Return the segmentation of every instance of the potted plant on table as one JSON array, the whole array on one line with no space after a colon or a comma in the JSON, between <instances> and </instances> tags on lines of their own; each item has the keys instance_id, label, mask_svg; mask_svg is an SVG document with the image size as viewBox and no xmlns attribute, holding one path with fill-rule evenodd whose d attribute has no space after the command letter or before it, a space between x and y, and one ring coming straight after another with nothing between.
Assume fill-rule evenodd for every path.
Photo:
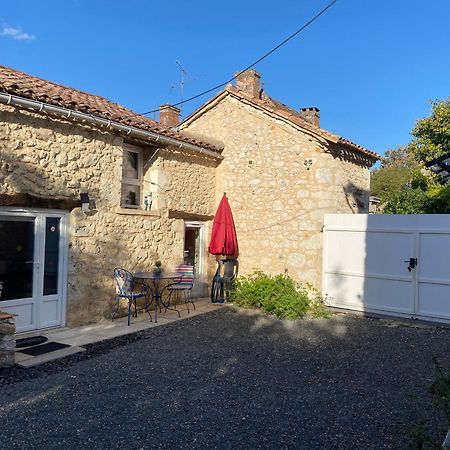
<instances>
[{"instance_id":1,"label":"potted plant on table","mask_svg":"<svg viewBox=\"0 0 450 450\"><path fill-rule=\"evenodd\" d=\"M153 270L153 271L156 276L160 276L164 270L162 266L162 265L161 261L157 260L156 262L155 260L155 266Z\"/></svg>"}]
</instances>

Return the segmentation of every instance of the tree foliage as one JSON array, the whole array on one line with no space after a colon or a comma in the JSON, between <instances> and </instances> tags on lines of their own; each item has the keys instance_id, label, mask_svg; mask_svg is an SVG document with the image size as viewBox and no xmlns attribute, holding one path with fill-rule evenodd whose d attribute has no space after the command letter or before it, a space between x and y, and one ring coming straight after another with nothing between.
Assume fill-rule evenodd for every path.
<instances>
[{"instance_id":1,"label":"tree foliage","mask_svg":"<svg viewBox=\"0 0 450 450\"><path fill-rule=\"evenodd\" d=\"M384 157L381 158L382 166L380 167L387 168L405 168L414 169L418 167L418 164L414 157L409 150L408 147L400 146L395 149L391 149L386 151Z\"/></svg>"},{"instance_id":2,"label":"tree foliage","mask_svg":"<svg viewBox=\"0 0 450 450\"><path fill-rule=\"evenodd\" d=\"M384 213L389 214L421 214L425 213L426 193L420 189L407 188L391 194L384 209Z\"/></svg>"},{"instance_id":3,"label":"tree foliage","mask_svg":"<svg viewBox=\"0 0 450 450\"><path fill-rule=\"evenodd\" d=\"M371 178L371 188L372 194L381 198L385 213L396 214L450 213L450 187L445 186L443 181L437 177L429 170L424 168L425 163L445 153L450 152L450 100L434 101L431 105L431 116L417 121L415 126L411 133L413 137L408 146L386 151L380 168L373 171Z\"/></svg>"},{"instance_id":4,"label":"tree foliage","mask_svg":"<svg viewBox=\"0 0 450 450\"><path fill-rule=\"evenodd\" d=\"M373 171L371 175L371 193L381 199L382 203L386 203L393 196L398 196L399 192L408 188L424 188L424 175L422 175L419 165L407 147L398 147L397 149L387 150L384 157L381 160L381 167Z\"/></svg>"},{"instance_id":5,"label":"tree foliage","mask_svg":"<svg viewBox=\"0 0 450 450\"><path fill-rule=\"evenodd\" d=\"M450 99L439 101L433 101L431 105L432 112L431 116L417 121L416 125L411 133L414 138L409 145L408 150L417 162L423 165L427 162L445 153L450 152Z\"/></svg>"},{"instance_id":6,"label":"tree foliage","mask_svg":"<svg viewBox=\"0 0 450 450\"><path fill-rule=\"evenodd\" d=\"M391 195L406 187L411 180L412 176L412 172L409 168L392 166L390 167L382 167L373 171L371 175L371 194L380 198L383 204L389 199Z\"/></svg>"}]
</instances>

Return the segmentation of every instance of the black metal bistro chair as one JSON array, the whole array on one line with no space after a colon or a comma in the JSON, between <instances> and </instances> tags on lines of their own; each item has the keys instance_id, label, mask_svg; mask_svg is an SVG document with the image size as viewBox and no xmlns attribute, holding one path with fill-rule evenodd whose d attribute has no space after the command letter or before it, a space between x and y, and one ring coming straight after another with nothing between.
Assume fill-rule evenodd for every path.
<instances>
[{"instance_id":1,"label":"black metal bistro chair","mask_svg":"<svg viewBox=\"0 0 450 450\"><path fill-rule=\"evenodd\" d=\"M136 282L132 274L126 270L121 268L115 268L114 271L117 299L117 306L116 310L113 314L112 319L113 321L119 310L121 299L128 299L128 311L127 315L128 319L128 327L131 323L131 316L133 313L133 317L137 317L137 298L145 298L144 308L149 315L151 321L152 319L149 310L149 293L152 289L144 282ZM134 305L134 311L132 314L132 308Z\"/></svg>"}]
</instances>

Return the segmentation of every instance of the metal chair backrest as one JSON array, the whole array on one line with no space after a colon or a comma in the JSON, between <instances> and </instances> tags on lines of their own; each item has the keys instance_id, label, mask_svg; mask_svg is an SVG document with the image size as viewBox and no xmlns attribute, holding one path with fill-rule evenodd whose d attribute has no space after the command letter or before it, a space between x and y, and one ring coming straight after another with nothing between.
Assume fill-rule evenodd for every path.
<instances>
[{"instance_id":1,"label":"metal chair backrest","mask_svg":"<svg viewBox=\"0 0 450 450\"><path fill-rule=\"evenodd\" d=\"M116 288L116 292L119 296L122 295L129 295L133 289L134 285L134 282L132 274L126 270L121 268L114 268L114 275Z\"/></svg>"},{"instance_id":2,"label":"metal chair backrest","mask_svg":"<svg viewBox=\"0 0 450 450\"><path fill-rule=\"evenodd\" d=\"M191 289L193 285L194 281L194 266L190 265L179 265L174 267L174 272L180 275L179 281L177 283L177 287L179 288L183 287L186 289Z\"/></svg>"}]
</instances>

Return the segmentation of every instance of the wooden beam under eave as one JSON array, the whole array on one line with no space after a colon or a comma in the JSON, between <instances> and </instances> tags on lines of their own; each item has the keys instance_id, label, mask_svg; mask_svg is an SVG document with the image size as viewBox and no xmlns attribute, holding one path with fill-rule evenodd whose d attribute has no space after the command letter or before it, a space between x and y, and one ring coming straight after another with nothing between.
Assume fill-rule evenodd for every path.
<instances>
[{"instance_id":1,"label":"wooden beam under eave","mask_svg":"<svg viewBox=\"0 0 450 450\"><path fill-rule=\"evenodd\" d=\"M205 215L186 212L182 211L174 210L169 210L169 218L172 219L180 219L188 221L208 221L213 220L214 216L212 215Z\"/></svg>"},{"instance_id":2,"label":"wooden beam under eave","mask_svg":"<svg viewBox=\"0 0 450 450\"><path fill-rule=\"evenodd\" d=\"M70 211L77 207L81 207L81 202L79 199L61 198L46 198L34 196L26 193L17 193L13 194L0 194L0 207L9 206L35 208L52 209L65 210Z\"/></svg>"}]
</instances>

